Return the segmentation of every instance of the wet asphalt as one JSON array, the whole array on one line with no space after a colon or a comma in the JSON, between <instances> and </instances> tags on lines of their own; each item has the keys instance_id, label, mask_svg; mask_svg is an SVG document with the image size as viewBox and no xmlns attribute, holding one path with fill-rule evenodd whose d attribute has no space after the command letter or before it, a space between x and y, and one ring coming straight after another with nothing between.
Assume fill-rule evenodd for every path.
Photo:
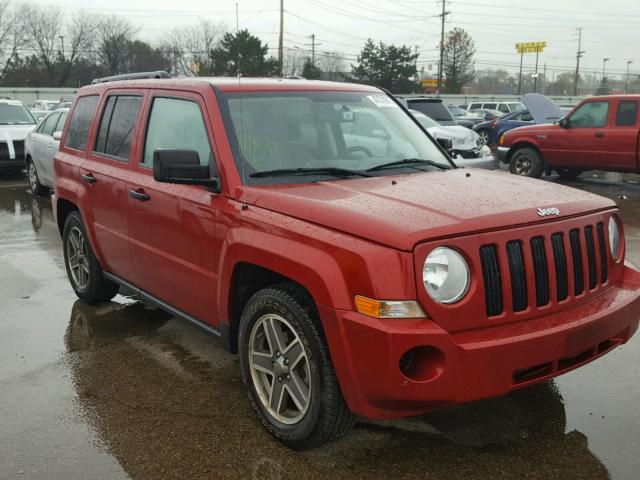
<instances>
[{"instance_id":1,"label":"wet asphalt","mask_svg":"<svg viewBox=\"0 0 640 480\"><path fill-rule=\"evenodd\" d=\"M69 285L62 259L60 238L47 198L32 198L23 179L0 179L0 479L163 479L184 478L303 479L363 478L427 479L638 479L640 475L640 335L598 361L550 382L515 392L506 396L409 419L389 422L359 422L345 438L310 452L292 452L270 438L253 414L243 388L236 357L224 351L218 341L158 310L148 308L130 298L119 296L111 303L92 308L77 301ZM640 265L640 176L590 172L567 184L612 198L619 204L626 227L627 257Z\"/></svg>"}]
</instances>

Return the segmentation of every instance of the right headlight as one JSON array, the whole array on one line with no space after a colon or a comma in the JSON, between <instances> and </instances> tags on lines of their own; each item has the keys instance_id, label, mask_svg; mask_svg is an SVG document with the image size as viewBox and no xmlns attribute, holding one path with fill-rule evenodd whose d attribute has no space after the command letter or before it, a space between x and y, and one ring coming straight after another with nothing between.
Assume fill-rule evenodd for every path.
<instances>
[{"instance_id":1,"label":"right headlight","mask_svg":"<svg viewBox=\"0 0 640 480\"><path fill-rule=\"evenodd\" d=\"M611 216L609 220L608 227L609 245L611 254L613 259L617 261L620 256L620 249L621 239L620 226L617 220L614 216Z\"/></svg>"},{"instance_id":2,"label":"right headlight","mask_svg":"<svg viewBox=\"0 0 640 480\"><path fill-rule=\"evenodd\" d=\"M423 269L423 283L429 295L435 300L440 303L449 304L456 303L464 297L468 290L470 282L470 274L468 265L463 256L455 250L447 247L438 247L431 252L426 258Z\"/></svg>"}]
</instances>

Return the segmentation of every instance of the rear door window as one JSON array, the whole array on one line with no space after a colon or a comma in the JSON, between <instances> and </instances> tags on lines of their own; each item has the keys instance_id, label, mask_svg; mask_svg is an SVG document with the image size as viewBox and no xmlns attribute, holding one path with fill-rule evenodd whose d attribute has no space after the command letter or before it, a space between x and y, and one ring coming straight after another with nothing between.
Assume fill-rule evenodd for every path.
<instances>
[{"instance_id":1,"label":"rear door window","mask_svg":"<svg viewBox=\"0 0 640 480\"><path fill-rule=\"evenodd\" d=\"M492 110L496 110L497 104L498 103L487 103L483 104L483 106L484 109Z\"/></svg>"},{"instance_id":2,"label":"rear door window","mask_svg":"<svg viewBox=\"0 0 640 480\"><path fill-rule=\"evenodd\" d=\"M201 165L209 165L214 168L212 152L202 111L199 105L195 100L158 97L153 101L146 134L143 165L152 167L153 159L153 154L156 149L165 148L194 150L198 152Z\"/></svg>"},{"instance_id":3,"label":"rear door window","mask_svg":"<svg viewBox=\"0 0 640 480\"><path fill-rule=\"evenodd\" d=\"M620 101L617 108L616 117L616 126L634 126L636 123L638 106L636 101Z\"/></svg>"},{"instance_id":4,"label":"rear door window","mask_svg":"<svg viewBox=\"0 0 640 480\"><path fill-rule=\"evenodd\" d=\"M482 108L482 104L480 103L471 103L469 107L469 110L473 110Z\"/></svg>"},{"instance_id":5,"label":"rear door window","mask_svg":"<svg viewBox=\"0 0 640 480\"><path fill-rule=\"evenodd\" d=\"M86 146L87 138L97 109L99 97L96 95L92 95L79 98L71 118L64 146L79 150L84 150Z\"/></svg>"},{"instance_id":6,"label":"rear door window","mask_svg":"<svg viewBox=\"0 0 640 480\"><path fill-rule=\"evenodd\" d=\"M131 145L134 131L142 100L142 96L122 95L113 95L108 98L102 117L97 137L95 151L117 159L128 160L130 156Z\"/></svg>"},{"instance_id":7,"label":"rear door window","mask_svg":"<svg viewBox=\"0 0 640 480\"><path fill-rule=\"evenodd\" d=\"M499 104L498 107L498 111L499 111L506 114L506 113L510 113L510 111L507 104Z\"/></svg>"},{"instance_id":8,"label":"rear door window","mask_svg":"<svg viewBox=\"0 0 640 480\"><path fill-rule=\"evenodd\" d=\"M61 132L63 131L66 120L68 113L67 111L61 113L55 129L54 128L54 133L57 132Z\"/></svg>"}]
</instances>

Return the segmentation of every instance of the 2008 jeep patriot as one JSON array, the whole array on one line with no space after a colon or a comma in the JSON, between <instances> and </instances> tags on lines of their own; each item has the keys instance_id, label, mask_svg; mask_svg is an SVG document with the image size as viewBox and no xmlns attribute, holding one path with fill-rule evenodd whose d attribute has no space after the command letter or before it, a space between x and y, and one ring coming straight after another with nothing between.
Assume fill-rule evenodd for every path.
<instances>
[{"instance_id":1,"label":"2008 jeep patriot","mask_svg":"<svg viewBox=\"0 0 640 480\"><path fill-rule=\"evenodd\" d=\"M63 238L64 256L70 282L79 297L89 303L108 301L125 285L142 299L219 335L227 349L238 353L249 398L266 429L293 448L309 448L345 433L356 416L378 419L414 415L450 405L498 395L548 379L585 364L627 341L637 329L640 305L640 274L626 262L622 223L613 201L551 183L490 172L458 169L443 150L393 98L375 87L308 81L197 78L106 82L81 89L70 113L55 161L54 209Z\"/></svg>"}]
</instances>

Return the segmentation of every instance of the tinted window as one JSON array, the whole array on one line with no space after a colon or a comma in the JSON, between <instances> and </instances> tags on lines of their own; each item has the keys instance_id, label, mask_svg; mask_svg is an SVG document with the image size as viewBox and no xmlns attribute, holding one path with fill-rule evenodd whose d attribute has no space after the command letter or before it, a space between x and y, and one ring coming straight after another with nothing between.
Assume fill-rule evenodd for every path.
<instances>
[{"instance_id":1,"label":"tinted window","mask_svg":"<svg viewBox=\"0 0 640 480\"><path fill-rule=\"evenodd\" d=\"M71 118L66 139L65 146L80 150L84 150L91 124L96 112L98 103L98 95L92 95L79 98L73 114Z\"/></svg>"},{"instance_id":2,"label":"tinted window","mask_svg":"<svg viewBox=\"0 0 640 480\"><path fill-rule=\"evenodd\" d=\"M64 111L66 112L62 112L60 116L55 129L54 128L54 133L57 132L61 132L63 131L68 112Z\"/></svg>"},{"instance_id":3,"label":"tinted window","mask_svg":"<svg viewBox=\"0 0 640 480\"><path fill-rule=\"evenodd\" d=\"M194 150L198 152L201 165L209 165L212 154L203 116L199 104L193 101L169 98L157 98L154 99L147 129L143 163L150 166L153 159L153 152L160 148L170 148Z\"/></svg>"},{"instance_id":4,"label":"tinted window","mask_svg":"<svg viewBox=\"0 0 640 480\"><path fill-rule=\"evenodd\" d=\"M495 103L485 103L482 108L490 110L495 110L497 106L497 104Z\"/></svg>"},{"instance_id":5,"label":"tinted window","mask_svg":"<svg viewBox=\"0 0 640 480\"><path fill-rule=\"evenodd\" d=\"M478 109L482 107L482 104L480 103L472 103L471 105L470 103L469 110L471 110Z\"/></svg>"},{"instance_id":6,"label":"tinted window","mask_svg":"<svg viewBox=\"0 0 640 480\"><path fill-rule=\"evenodd\" d=\"M450 111L446 108L442 102L424 101L417 100L415 101L410 101L409 104L410 108L417 110L435 120L439 122L444 121L454 121Z\"/></svg>"},{"instance_id":7,"label":"tinted window","mask_svg":"<svg viewBox=\"0 0 640 480\"><path fill-rule=\"evenodd\" d=\"M56 125L59 118L59 113L55 113L48 116L44 121L41 133L45 135L52 136Z\"/></svg>"},{"instance_id":8,"label":"tinted window","mask_svg":"<svg viewBox=\"0 0 640 480\"><path fill-rule=\"evenodd\" d=\"M621 101L618 105L616 116L616 126L632 126L636 124L637 112L637 101Z\"/></svg>"},{"instance_id":9,"label":"tinted window","mask_svg":"<svg viewBox=\"0 0 640 480\"><path fill-rule=\"evenodd\" d=\"M96 143L96 152L104 153L110 156L116 157L124 159L129 159L131 147L132 137L142 100L141 96L129 96L122 95L109 97L103 113Z\"/></svg>"},{"instance_id":10,"label":"tinted window","mask_svg":"<svg viewBox=\"0 0 640 480\"><path fill-rule=\"evenodd\" d=\"M606 125L607 116L609 105L608 101L596 101L586 103L577 108L571 116L570 121L571 127L578 128L600 128Z\"/></svg>"}]
</instances>

